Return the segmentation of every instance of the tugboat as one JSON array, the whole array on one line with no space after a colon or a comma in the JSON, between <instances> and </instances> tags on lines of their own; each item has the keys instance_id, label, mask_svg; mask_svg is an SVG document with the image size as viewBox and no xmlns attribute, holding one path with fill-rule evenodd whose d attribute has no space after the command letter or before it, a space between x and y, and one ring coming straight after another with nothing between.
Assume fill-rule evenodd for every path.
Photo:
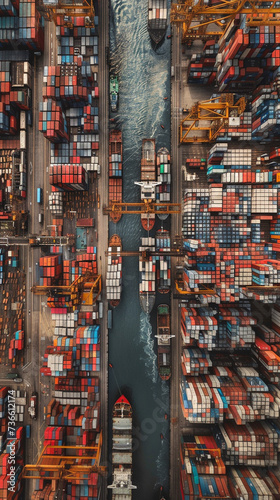
<instances>
[{"instance_id":1,"label":"tugboat","mask_svg":"<svg viewBox=\"0 0 280 500\"><path fill-rule=\"evenodd\" d=\"M154 227L155 221L155 214L150 212L149 211L149 202L156 200L156 186L159 184L156 181L156 167L155 144L155 139L143 139L142 144L141 172L141 182L134 182L141 187L141 201L147 202L147 213L141 214L141 222L142 226L145 230L150 231Z\"/></svg>"},{"instance_id":2,"label":"tugboat","mask_svg":"<svg viewBox=\"0 0 280 500\"><path fill-rule=\"evenodd\" d=\"M113 75L111 75L110 78L110 102L111 110L112 112L116 112L118 108L118 103L119 87L118 80L117 76Z\"/></svg>"},{"instance_id":3,"label":"tugboat","mask_svg":"<svg viewBox=\"0 0 280 500\"><path fill-rule=\"evenodd\" d=\"M157 335L156 335L158 347L157 351L158 365L158 371L160 376L162 380L168 380L171 376L171 350L170 339L175 336L170 334L170 318L169 307L166 303L158 306L157 311Z\"/></svg>"},{"instance_id":4,"label":"tugboat","mask_svg":"<svg viewBox=\"0 0 280 500\"><path fill-rule=\"evenodd\" d=\"M142 246L139 247L140 254L139 259L139 294L140 304L143 311L147 314L149 314L154 306L155 302L156 295L155 291L156 271L156 257L148 254L148 252L155 249L155 238L142 238L141 240Z\"/></svg>"},{"instance_id":5,"label":"tugboat","mask_svg":"<svg viewBox=\"0 0 280 500\"><path fill-rule=\"evenodd\" d=\"M152 41L155 45L155 47L162 41L165 35L167 27L167 0L149 0L148 7L148 30Z\"/></svg>"},{"instance_id":6,"label":"tugboat","mask_svg":"<svg viewBox=\"0 0 280 500\"><path fill-rule=\"evenodd\" d=\"M109 241L108 256L108 265L106 277L107 297L112 308L119 306L121 296L122 270L122 257L119 255L111 255L112 252L116 253L121 252L122 248L122 242L120 236L116 234L111 236Z\"/></svg>"},{"instance_id":7,"label":"tugboat","mask_svg":"<svg viewBox=\"0 0 280 500\"><path fill-rule=\"evenodd\" d=\"M122 395L115 403L113 409L113 436L112 453L113 475L113 483L107 487L112 490L112 500L132 500L132 490L138 488L132 484L132 408L128 400Z\"/></svg>"}]
</instances>

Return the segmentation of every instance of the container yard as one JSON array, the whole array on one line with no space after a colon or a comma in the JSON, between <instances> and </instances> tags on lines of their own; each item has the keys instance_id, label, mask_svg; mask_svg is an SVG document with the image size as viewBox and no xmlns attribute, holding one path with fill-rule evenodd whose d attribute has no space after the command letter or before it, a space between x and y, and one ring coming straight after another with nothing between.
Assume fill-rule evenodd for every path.
<instances>
[{"instance_id":1,"label":"container yard","mask_svg":"<svg viewBox=\"0 0 280 500\"><path fill-rule=\"evenodd\" d=\"M96 499L173 500L245 499L278 500L280 488L280 225L280 151L279 147L280 9L277 3L257 1L244 5L240 0L224 9L222 2L148 0L145 7L135 0L128 3L85 1L74 4L50 1L0 0L0 499Z\"/></svg>"}]
</instances>

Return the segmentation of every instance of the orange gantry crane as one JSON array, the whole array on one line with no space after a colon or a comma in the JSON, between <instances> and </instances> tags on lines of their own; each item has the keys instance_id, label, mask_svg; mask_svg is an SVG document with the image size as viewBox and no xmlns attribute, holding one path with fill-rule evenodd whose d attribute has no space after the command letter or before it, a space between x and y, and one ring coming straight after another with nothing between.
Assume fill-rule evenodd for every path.
<instances>
[{"instance_id":1,"label":"orange gantry crane","mask_svg":"<svg viewBox=\"0 0 280 500\"><path fill-rule=\"evenodd\" d=\"M21 472L20 479L45 479L51 481L53 491L59 494L63 491L65 483L74 481L76 485L81 481L85 481L90 484L90 474L97 473L106 476L106 467L100 465L102 446L102 430L99 435L99 439L97 444L93 446L62 446L50 444L45 445L37 460L36 464L26 464ZM13 497L8 496L8 500ZM59 450L60 454L55 453Z\"/></svg>"},{"instance_id":2,"label":"orange gantry crane","mask_svg":"<svg viewBox=\"0 0 280 500\"><path fill-rule=\"evenodd\" d=\"M90 305L95 304L100 294L102 289L101 282L101 275L94 275L90 273L85 273L87 274L78 276L72 284L68 286L62 285L45 286L35 285L31 287L31 291L37 295L46 295L50 297L61 295L70 296L70 300L72 305L74 309L83 302L84 305Z\"/></svg>"},{"instance_id":3,"label":"orange gantry crane","mask_svg":"<svg viewBox=\"0 0 280 500\"><path fill-rule=\"evenodd\" d=\"M275 0L217 0L219 1L208 5L204 0L182 0L181 2L173 3L172 2L170 16L171 23L182 26L182 43L190 43L197 39L208 40L206 39L220 38L224 33L229 23L234 20L237 14L246 14L246 25L249 27L265 25L271 26L280 25L280 9L279 2Z\"/></svg>"},{"instance_id":4,"label":"orange gantry crane","mask_svg":"<svg viewBox=\"0 0 280 500\"><path fill-rule=\"evenodd\" d=\"M57 26L59 18L61 24L69 28L73 28L73 22L72 18L77 17L81 17L85 18L85 23L87 27L94 27L94 18L95 12L93 4L93 0L55 0L51 3L47 1L40 0L37 8L41 11L44 17L49 20L54 22Z\"/></svg>"},{"instance_id":5,"label":"orange gantry crane","mask_svg":"<svg viewBox=\"0 0 280 500\"><path fill-rule=\"evenodd\" d=\"M103 213L113 218L115 214L172 214L177 214L181 213L181 205L174 203L156 203L149 199L145 199L143 202L135 203L128 203L115 201L111 201L109 206L103 208Z\"/></svg>"},{"instance_id":6,"label":"orange gantry crane","mask_svg":"<svg viewBox=\"0 0 280 500\"><path fill-rule=\"evenodd\" d=\"M210 142L216 139L221 129L226 127L230 124L230 120L236 121L240 115L244 112L246 105L245 97L235 98L235 94L220 94L218 97L203 101L197 102L189 111L186 117L184 117L179 126L179 131L180 143L199 142L197 143ZM206 132L206 134L200 135L201 131Z\"/></svg>"}]
</instances>

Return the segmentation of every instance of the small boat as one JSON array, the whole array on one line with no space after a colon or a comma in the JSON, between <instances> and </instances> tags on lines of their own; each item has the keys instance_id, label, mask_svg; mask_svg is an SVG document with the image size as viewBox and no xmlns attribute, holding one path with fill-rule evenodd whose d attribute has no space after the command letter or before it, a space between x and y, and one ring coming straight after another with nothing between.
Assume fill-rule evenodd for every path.
<instances>
[{"instance_id":1,"label":"small boat","mask_svg":"<svg viewBox=\"0 0 280 500\"><path fill-rule=\"evenodd\" d=\"M168 418L168 416L166 412L164 416L165 420L169 419Z\"/></svg>"},{"instance_id":2,"label":"small boat","mask_svg":"<svg viewBox=\"0 0 280 500\"><path fill-rule=\"evenodd\" d=\"M171 347L170 340L172 336L170 334L170 317L169 306L166 304L160 304L157 309L157 335L155 336L157 339L157 347L158 369L159 374L162 380L168 380L171 376Z\"/></svg>"},{"instance_id":3,"label":"small boat","mask_svg":"<svg viewBox=\"0 0 280 500\"><path fill-rule=\"evenodd\" d=\"M160 125L163 130L165 128L163 124Z\"/></svg>"},{"instance_id":4,"label":"small boat","mask_svg":"<svg viewBox=\"0 0 280 500\"><path fill-rule=\"evenodd\" d=\"M122 247L122 242L120 236L116 234L111 236L109 241L108 256L108 266L106 276L106 285L107 299L112 308L118 307L121 298L122 282L122 258L120 254ZM118 253L118 255L110 255L113 253Z\"/></svg>"},{"instance_id":5,"label":"small boat","mask_svg":"<svg viewBox=\"0 0 280 500\"><path fill-rule=\"evenodd\" d=\"M167 100L168 100L168 97L165 97L162 99Z\"/></svg>"},{"instance_id":6,"label":"small boat","mask_svg":"<svg viewBox=\"0 0 280 500\"><path fill-rule=\"evenodd\" d=\"M113 477L113 483L107 487L112 490L112 500L132 500L132 490L138 488L132 484L132 408L128 400L122 395L115 403L113 409L113 432L112 455Z\"/></svg>"},{"instance_id":7,"label":"small boat","mask_svg":"<svg viewBox=\"0 0 280 500\"><path fill-rule=\"evenodd\" d=\"M111 75L110 80L110 102L111 110L112 112L116 112L118 108L118 103L119 87L118 80L117 76L113 75Z\"/></svg>"},{"instance_id":8,"label":"small boat","mask_svg":"<svg viewBox=\"0 0 280 500\"><path fill-rule=\"evenodd\" d=\"M113 368L113 367L112 363L109 363L109 367L112 368Z\"/></svg>"},{"instance_id":9,"label":"small boat","mask_svg":"<svg viewBox=\"0 0 280 500\"><path fill-rule=\"evenodd\" d=\"M165 35L167 27L167 0L149 0L148 5L148 29L150 37L152 41L155 45L155 47L162 41Z\"/></svg>"},{"instance_id":10,"label":"small boat","mask_svg":"<svg viewBox=\"0 0 280 500\"><path fill-rule=\"evenodd\" d=\"M164 438L163 434L161 432L160 437L162 441Z\"/></svg>"}]
</instances>

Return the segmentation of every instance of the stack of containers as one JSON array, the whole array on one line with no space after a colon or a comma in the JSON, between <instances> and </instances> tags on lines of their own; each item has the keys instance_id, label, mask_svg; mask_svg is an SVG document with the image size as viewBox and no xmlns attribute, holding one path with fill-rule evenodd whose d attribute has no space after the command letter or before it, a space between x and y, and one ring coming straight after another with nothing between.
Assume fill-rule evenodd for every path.
<instances>
[{"instance_id":1,"label":"stack of containers","mask_svg":"<svg viewBox=\"0 0 280 500\"><path fill-rule=\"evenodd\" d=\"M61 277L62 269L62 255L52 255L47 257L40 257L39 263L40 269L39 268L40 277L39 284L42 286L50 286L57 283L57 279L58 281Z\"/></svg>"},{"instance_id":2,"label":"stack of containers","mask_svg":"<svg viewBox=\"0 0 280 500\"><path fill-rule=\"evenodd\" d=\"M156 187L156 202L169 202L171 198L171 172L170 155L169 151L165 148L161 148L158 152L156 157L157 169L157 182L162 183Z\"/></svg>"},{"instance_id":3,"label":"stack of containers","mask_svg":"<svg viewBox=\"0 0 280 500\"><path fill-rule=\"evenodd\" d=\"M108 266L106 276L107 300L112 301L119 301L121 297L122 283L122 256L114 256L110 255L111 251L112 251L112 247L108 247ZM116 252L121 251L121 247L113 247Z\"/></svg>"},{"instance_id":4,"label":"stack of containers","mask_svg":"<svg viewBox=\"0 0 280 500\"><path fill-rule=\"evenodd\" d=\"M65 115L60 105L55 103L53 100L50 99L40 104L39 111L39 130L43 132L43 134L46 138L52 142L61 142L69 140Z\"/></svg>"},{"instance_id":5,"label":"stack of containers","mask_svg":"<svg viewBox=\"0 0 280 500\"><path fill-rule=\"evenodd\" d=\"M251 90L268 77L270 70L274 71L277 67L278 55L278 50L274 50L278 47L280 30L278 26L260 26L248 32L242 31L246 26L246 16L240 16L241 21L239 29L237 22L233 29L226 30L225 34L219 41L219 52L216 59L217 73L217 78L220 92L227 91L234 91L238 89L246 90Z\"/></svg>"},{"instance_id":6,"label":"stack of containers","mask_svg":"<svg viewBox=\"0 0 280 500\"><path fill-rule=\"evenodd\" d=\"M156 272L157 280L157 290L161 293L169 293L171 286L171 257L164 254L170 250L170 235L168 231L162 230L156 231L156 250L162 253L164 255L156 256L157 266Z\"/></svg>"},{"instance_id":7,"label":"stack of containers","mask_svg":"<svg viewBox=\"0 0 280 500\"><path fill-rule=\"evenodd\" d=\"M0 7L0 39L1 41L0 46L2 49L12 47L15 42L20 42L20 46L23 48L27 48L32 51L39 50L43 50L44 45L43 20L40 14L36 8L35 0L2 0Z\"/></svg>"},{"instance_id":8,"label":"stack of containers","mask_svg":"<svg viewBox=\"0 0 280 500\"><path fill-rule=\"evenodd\" d=\"M50 165L49 174L49 181L51 185L61 189L65 191L82 190L88 190L88 176L85 170L82 165L77 165L69 164L67 165Z\"/></svg>"},{"instance_id":9,"label":"stack of containers","mask_svg":"<svg viewBox=\"0 0 280 500\"><path fill-rule=\"evenodd\" d=\"M22 331L18 331L16 332L15 333L15 338L10 340L9 356L9 360L13 360L15 357L17 353L17 351L19 351L23 350L24 346L24 332Z\"/></svg>"},{"instance_id":10,"label":"stack of containers","mask_svg":"<svg viewBox=\"0 0 280 500\"><path fill-rule=\"evenodd\" d=\"M85 372L100 371L100 343L99 325L78 328L75 333L74 337L76 341L76 346L79 346L80 356L80 364L79 368L81 372Z\"/></svg>"},{"instance_id":11,"label":"stack of containers","mask_svg":"<svg viewBox=\"0 0 280 500\"><path fill-rule=\"evenodd\" d=\"M210 242L210 224L209 201L210 194L208 189L189 189L185 190L184 197L183 220L183 237L187 239L199 239L205 242Z\"/></svg>"},{"instance_id":12,"label":"stack of containers","mask_svg":"<svg viewBox=\"0 0 280 500\"><path fill-rule=\"evenodd\" d=\"M55 323L54 336L66 336L73 337L74 333L75 323L75 317L74 312L67 312L67 308L59 308L55 307L57 308L52 308L52 319Z\"/></svg>"},{"instance_id":13,"label":"stack of containers","mask_svg":"<svg viewBox=\"0 0 280 500\"><path fill-rule=\"evenodd\" d=\"M217 69L216 68L216 58L219 48L218 44L213 40L208 40L205 44L200 54L192 54L191 60L188 69L188 83L203 84L211 85L215 82Z\"/></svg>"},{"instance_id":14,"label":"stack of containers","mask_svg":"<svg viewBox=\"0 0 280 500\"><path fill-rule=\"evenodd\" d=\"M201 348L206 348L210 351L217 346L217 340L218 322L216 317L217 311L210 307L187 308L183 307L181 309L181 332L183 343L188 346L195 345Z\"/></svg>"},{"instance_id":15,"label":"stack of containers","mask_svg":"<svg viewBox=\"0 0 280 500\"><path fill-rule=\"evenodd\" d=\"M57 191L59 190L53 186L52 185L52 190L50 194L49 195L49 208L53 216L63 216L63 195L61 191Z\"/></svg>"},{"instance_id":16,"label":"stack of containers","mask_svg":"<svg viewBox=\"0 0 280 500\"><path fill-rule=\"evenodd\" d=\"M226 129L221 129L218 136L218 141L229 141L232 139L242 141L250 141L252 138L252 112L247 111L243 113L238 117L233 117Z\"/></svg>"},{"instance_id":17,"label":"stack of containers","mask_svg":"<svg viewBox=\"0 0 280 500\"><path fill-rule=\"evenodd\" d=\"M115 130L111 130L109 137L109 201L122 201L122 135L121 131Z\"/></svg>"},{"instance_id":18,"label":"stack of containers","mask_svg":"<svg viewBox=\"0 0 280 500\"><path fill-rule=\"evenodd\" d=\"M64 427L52 427L48 426L45 430L44 435L44 446L52 445L57 446L61 446L65 445L65 431ZM48 447L45 452L48 455L62 455L63 453L62 449Z\"/></svg>"},{"instance_id":19,"label":"stack of containers","mask_svg":"<svg viewBox=\"0 0 280 500\"><path fill-rule=\"evenodd\" d=\"M44 42L43 19L40 14L36 7L36 0L19 0L19 22L18 41L24 46L33 51L43 50L44 46Z\"/></svg>"},{"instance_id":20,"label":"stack of containers","mask_svg":"<svg viewBox=\"0 0 280 500\"><path fill-rule=\"evenodd\" d=\"M156 269L156 256L149 256L148 260L143 260L140 256L139 261L139 290L140 294L148 292L155 293ZM141 245L139 248L139 252L141 252L148 248L154 251L155 249L155 238L147 237L149 238L141 238Z\"/></svg>"}]
</instances>

